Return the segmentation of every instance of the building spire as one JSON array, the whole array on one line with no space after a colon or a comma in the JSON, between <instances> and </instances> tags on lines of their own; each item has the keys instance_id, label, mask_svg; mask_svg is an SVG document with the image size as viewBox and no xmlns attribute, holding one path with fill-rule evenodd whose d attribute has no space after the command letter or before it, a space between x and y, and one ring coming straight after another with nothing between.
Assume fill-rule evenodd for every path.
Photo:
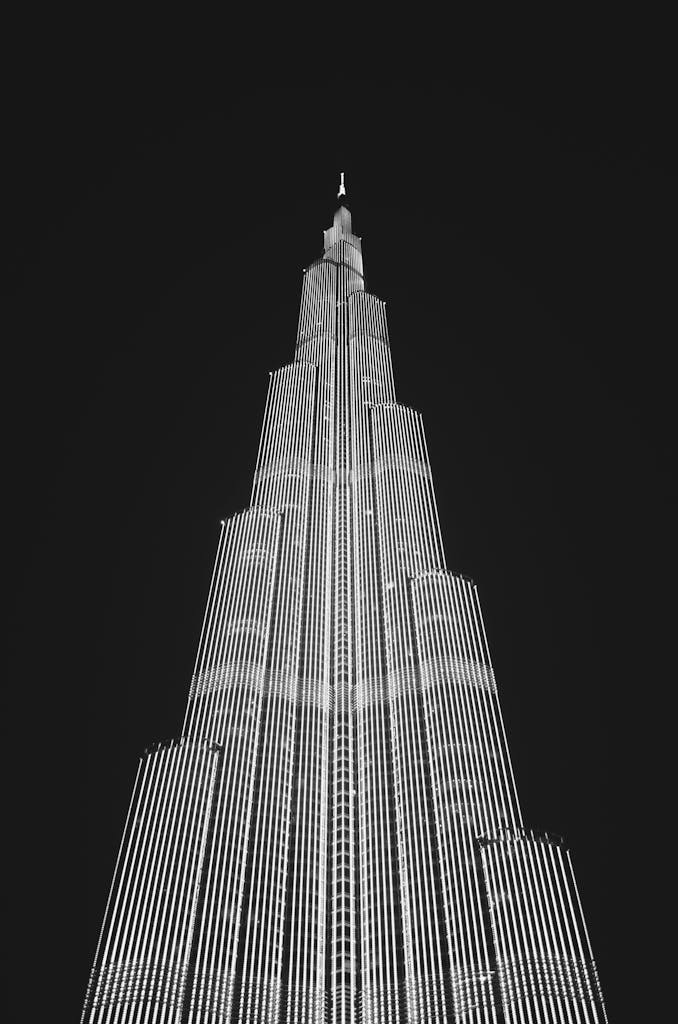
<instances>
[{"instance_id":1,"label":"building spire","mask_svg":"<svg viewBox=\"0 0 678 1024\"><path fill-rule=\"evenodd\" d=\"M339 190L337 194L337 198L341 198L341 197L346 195L346 190L344 182L344 174L343 170L340 174L340 181Z\"/></svg>"}]
</instances>

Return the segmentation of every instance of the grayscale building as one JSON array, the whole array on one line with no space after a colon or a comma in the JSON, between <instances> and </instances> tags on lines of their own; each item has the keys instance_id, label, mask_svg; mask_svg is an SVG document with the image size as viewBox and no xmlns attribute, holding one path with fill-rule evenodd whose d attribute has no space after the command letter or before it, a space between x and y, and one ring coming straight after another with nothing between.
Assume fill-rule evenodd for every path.
<instances>
[{"instance_id":1,"label":"grayscale building","mask_svg":"<svg viewBox=\"0 0 678 1024\"><path fill-rule=\"evenodd\" d=\"M448 1022L602 1024L606 1017L568 850L559 838L527 829L521 816L476 585L446 566L421 414L397 402L384 303L365 289L361 243L344 204L324 234L324 255L305 270L294 361L271 374L250 506L223 522L181 737L146 753L140 762L82 1016L85 1024L284 1024L429 1024Z\"/></svg>"}]
</instances>

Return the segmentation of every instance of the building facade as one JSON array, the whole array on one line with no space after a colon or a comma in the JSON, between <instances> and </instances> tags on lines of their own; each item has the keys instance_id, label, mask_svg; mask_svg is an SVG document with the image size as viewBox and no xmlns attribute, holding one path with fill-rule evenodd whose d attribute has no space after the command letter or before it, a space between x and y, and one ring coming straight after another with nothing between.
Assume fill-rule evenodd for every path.
<instances>
[{"instance_id":1,"label":"building facade","mask_svg":"<svg viewBox=\"0 0 678 1024\"><path fill-rule=\"evenodd\" d=\"M606 1018L569 854L561 839L527 830L521 817L476 585L446 567L421 414L396 402L384 302L365 290L361 246L344 204L324 235L324 255L305 270L294 361L271 374L250 506L223 522L181 737L141 758L82 1017L85 1024L279 1024L423 1024L448 1022L602 1024Z\"/></svg>"}]
</instances>

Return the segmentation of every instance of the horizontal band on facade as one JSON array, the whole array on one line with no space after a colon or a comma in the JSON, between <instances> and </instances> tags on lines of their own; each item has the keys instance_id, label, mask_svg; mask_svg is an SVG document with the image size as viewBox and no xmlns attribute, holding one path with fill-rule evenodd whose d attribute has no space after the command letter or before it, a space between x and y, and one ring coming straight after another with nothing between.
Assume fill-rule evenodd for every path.
<instances>
[{"instance_id":1,"label":"horizontal band on facade","mask_svg":"<svg viewBox=\"0 0 678 1024\"><path fill-rule=\"evenodd\" d=\"M405 666L399 669L386 673L385 678L385 691L391 701L397 700L406 695L416 692L419 688L419 682L418 667L413 665L411 666Z\"/></svg>"},{"instance_id":2,"label":"horizontal band on facade","mask_svg":"<svg viewBox=\"0 0 678 1024\"><path fill-rule=\"evenodd\" d=\"M283 697L287 699L292 703L296 702L298 689L298 676L292 669L288 670L283 669L279 670L273 670L269 669L266 674L265 689L265 693Z\"/></svg>"},{"instance_id":3,"label":"horizontal band on facade","mask_svg":"<svg viewBox=\"0 0 678 1024\"><path fill-rule=\"evenodd\" d=\"M296 698L299 703L316 706L323 711L330 711L330 684L329 679L324 680L317 678L302 677L297 684Z\"/></svg>"},{"instance_id":4,"label":"horizontal band on facade","mask_svg":"<svg viewBox=\"0 0 678 1024\"><path fill-rule=\"evenodd\" d=\"M432 689L444 682L483 689L493 694L498 692L491 667L468 659L439 658L402 668L382 675L359 679L351 688L353 698L360 707L380 700L393 699L407 692ZM195 700L230 686L237 687L248 686L257 691L280 693L291 699L323 707L325 703L324 693L330 684L319 678L299 678L284 672L274 672L254 662L229 662L217 665L193 677L188 700Z\"/></svg>"},{"instance_id":5,"label":"horizontal band on facade","mask_svg":"<svg viewBox=\"0 0 678 1024\"><path fill-rule=\"evenodd\" d=\"M419 688L418 671L417 666L404 666L381 675L362 680L356 685L355 692L356 707L360 708L381 701L394 701L407 694L416 692Z\"/></svg>"},{"instance_id":6,"label":"horizontal band on facade","mask_svg":"<svg viewBox=\"0 0 678 1024\"><path fill-rule=\"evenodd\" d=\"M461 685L483 689L495 696L498 692L492 666L467 658L439 657L422 659L419 666L421 677L421 684L422 690L432 689L441 684L450 682L454 685Z\"/></svg>"},{"instance_id":7,"label":"horizontal band on facade","mask_svg":"<svg viewBox=\"0 0 678 1024\"><path fill-rule=\"evenodd\" d=\"M526 1003L533 1007L533 1000L564 1001L567 1005L596 1002L602 1005L602 996L594 961L580 958L552 955L539 957L521 957L518 962L503 958L497 960L497 980L505 1008Z\"/></svg>"},{"instance_id":8,"label":"horizontal band on facade","mask_svg":"<svg viewBox=\"0 0 678 1024\"><path fill-rule=\"evenodd\" d=\"M491 996L492 990L492 972L489 967L476 964L455 967L449 971L445 971L435 974L418 974L410 981L404 979L400 984L390 987L393 993L411 994L417 1004L423 1005L430 1004L430 995L435 992L439 1000L451 1001L452 1006L448 1008L448 1015L451 1009L457 1019L462 1020L466 1014L475 1009L490 1011L493 1005ZM381 1003L379 991L373 983L363 986L363 1007L366 1000L371 1003ZM439 1020L441 1024L452 1018L447 1015Z\"/></svg>"},{"instance_id":9,"label":"horizontal band on facade","mask_svg":"<svg viewBox=\"0 0 678 1024\"><path fill-rule=\"evenodd\" d=\"M102 967L92 999L92 1010L103 1010L109 1007L139 1003L146 1007L166 1007L170 1009L183 1006L188 969L182 962L167 962L155 963L150 957L131 961L111 962Z\"/></svg>"},{"instance_id":10,"label":"horizontal band on facade","mask_svg":"<svg viewBox=\"0 0 678 1024\"><path fill-rule=\"evenodd\" d=\"M499 830L495 833L478 836L477 841L480 846L503 845L526 841L560 847L564 846L565 842L563 836L543 830L537 830L520 827L507 828Z\"/></svg>"},{"instance_id":11,"label":"horizontal band on facade","mask_svg":"<svg viewBox=\"0 0 678 1024\"><path fill-rule=\"evenodd\" d=\"M305 459L277 459L264 464L254 473L254 482L258 483L273 478L292 478L321 479L333 484L336 478L336 472L323 466Z\"/></svg>"},{"instance_id":12,"label":"horizontal band on facade","mask_svg":"<svg viewBox=\"0 0 678 1024\"><path fill-rule=\"evenodd\" d=\"M388 338L380 335L375 332L371 332L358 329L348 335L347 342L349 346L357 347L359 342L374 341L388 348L389 344Z\"/></svg>"},{"instance_id":13,"label":"horizontal band on facade","mask_svg":"<svg viewBox=\"0 0 678 1024\"><path fill-rule=\"evenodd\" d=\"M442 685L461 686L483 690L493 695L497 695L497 687L491 666L469 659L455 658L432 659L379 676L360 677L356 680L354 698L357 709L361 710L380 701L396 699L406 693L417 691L424 693L433 690Z\"/></svg>"},{"instance_id":14,"label":"horizontal band on facade","mask_svg":"<svg viewBox=\"0 0 678 1024\"><path fill-rule=\"evenodd\" d=\"M238 1013L237 1020L254 1024L266 1022L272 1024L280 1019L280 1014L284 992L284 987L281 979L259 974L254 980L249 977L242 980L240 996L242 1011Z\"/></svg>"},{"instance_id":15,"label":"horizontal band on facade","mask_svg":"<svg viewBox=\"0 0 678 1024\"><path fill-rule=\"evenodd\" d=\"M218 664L192 678L189 694L189 700L196 700L209 693L224 689L226 686L251 687L257 692L263 688L265 677L265 670L263 666L255 662L243 661L237 661Z\"/></svg>"},{"instance_id":16,"label":"horizontal band on facade","mask_svg":"<svg viewBox=\"0 0 678 1024\"><path fill-rule=\"evenodd\" d=\"M215 1014L223 1016L227 1011L232 999L236 978L234 970L227 971L215 966L206 972L204 971L195 979L193 991L190 996L189 1009L192 1013L210 1015Z\"/></svg>"},{"instance_id":17,"label":"horizontal band on facade","mask_svg":"<svg viewBox=\"0 0 678 1024\"><path fill-rule=\"evenodd\" d=\"M253 476L256 483L273 478L294 478L321 479L331 483L336 482L336 471L306 460L277 460L260 467ZM394 470L407 473L413 473L425 479L431 479L431 469L425 462L399 455L384 457L349 471L349 480L356 482L384 474ZM449 576L456 576L451 572Z\"/></svg>"},{"instance_id":18,"label":"horizontal band on facade","mask_svg":"<svg viewBox=\"0 0 678 1024\"><path fill-rule=\"evenodd\" d=\"M197 989L190 1002L190 1010L196 1015L193 1019L197 1021L212 1020L212 1015L217 1015L217 1020L225 1020L232 1000L236 982L236 976L234 970L228 973L212 969L209 974L199 980ZM324 988L314 984L300 985L290 985L280 981L276 987L276 996L280 1001L284 1000L293 1004L302 1001L303 1011L299 1018L310 1022L323 1019L327 997Z\"/></svg>"},{"instance_id":19,"label":"horizontal band on facade","mask_svg":"<svg viewBox=\"0 0 678 1024\"><path fill-rule=\"evenodd\" d=\"M309 264L308 271L320 266L329 264L346 270L364 280L364 275L349 264L349 263L342 261L338 261L326 256Z\"/></svg>"},{"instance_id":20,"label":"horizontal band on facade","mask_svg":"<svg viewBox=\"0 0 678 1024\"><path fill-rule=\"evenodd\" d=\"M325 327L312 331L306 331L301 333L297 336L296 345L298 350L310 343L324 338L327 342L333 346L337 344L335 332L331 329Z\"/></svg>"},{"instance_id":21,"label":"horizontal band on facade","mask_svg":"<svg viewBox=\"0 0 678 1024\"><path fill-rule=\"evenodd\" d=\"M309 343L324 338L334 347L342 343L337 339L335 331L324 326L316 330L303 332L298 335L296 341L297 351ZM374 341L388 350L390 347L388 336L358 328L347 335L346 342L349 348L357 348L359 342ZM307 360L308 365L318 366L318 363ZM369 351L368 344L361 346Z\"/></svg>"}]
</instances>

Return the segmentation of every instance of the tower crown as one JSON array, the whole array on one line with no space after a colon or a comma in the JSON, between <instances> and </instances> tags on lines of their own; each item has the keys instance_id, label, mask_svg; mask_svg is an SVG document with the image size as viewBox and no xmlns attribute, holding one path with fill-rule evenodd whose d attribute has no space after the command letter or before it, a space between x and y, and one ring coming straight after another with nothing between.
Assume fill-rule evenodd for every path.
<instances>
[{"instance_id":1,"label":"tower crown","mask_svg":"<svg viewBox=\"0 0 678 1024\"><path fill-rule=\"evenodd\" d=\"M338 243L343 241L348 243L360 252L361 248L361 243L359 238L352 233L352 219L350 210L342 204L334 213L333 224L331 228L324 230L324 247L325 253Z\"/></svg>"}]
</instances>

